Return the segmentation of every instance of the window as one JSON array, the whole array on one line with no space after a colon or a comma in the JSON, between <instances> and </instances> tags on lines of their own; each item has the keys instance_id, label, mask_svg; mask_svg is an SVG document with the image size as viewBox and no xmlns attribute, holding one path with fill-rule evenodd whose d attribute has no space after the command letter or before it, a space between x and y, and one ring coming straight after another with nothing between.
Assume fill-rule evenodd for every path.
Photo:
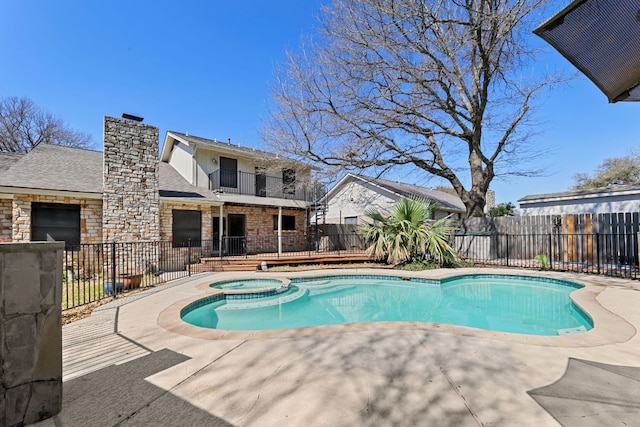
<instances>
[{"instance_id":1,"label":"window","mask_svg":"<svg viewBox=\"0 0 640 427\"><path fill-rule=\"evenodd\" d=\"M295 194L296 174L295 170L291 169L283 169L283 193L291 195Z\"/></svg>"},{"instance_id":2,"label":"window","mask_svg":"<svg viewBox=\"0 0 640 427\"><path fill-rule=\"evenodd\" d=\"M347 225L356 225L358 224L358 220L357 216L352 216L354 217L345 217L344 220L344 224Z\"/></svg>"},{"instance_id":3,"label":"window","mask_svg":"<svg viewBox=\"0 0 640 427\"><path fill-rule=\"evenodd\" d=\"M220 186L230 188L237 188L238 186L237 159L234 159L220 156Z\"/></svg>"},{"instance_id":4,"label":"window","mask_svg":"<svg viewBox=\"0 0 640 427\"><path fill-rule=\"evenodd\" d=\"M61 204L51 203L32 203L31 220L31 241L65 241L67 249L80 244L80 205Z\"/></svg>"},{"instance_id":5,"label":"window","mask_svg":"<svg viewBox=\"0 0 640 427\"><path fill-rule=\"evenodd\" d=\"M291 215L282 215L282 230L285 231L295 231L295 216ZM273 225L274 223L273 229L277 231L278 229L278 215L273 215Z\"/></svg>"},{"instance_id":6,"label":"window","mask_svg":"<svg viewBox=\"0 0 640 427\"><path fill-rule=\"evenodd\" d=\"M189 239L191 239L191 246L200 246L201 236L201 212L192 210L172 210L173 222L172 230L173 242L173 247L187 247L189 244Z\"/></svg>"},{"instance_id":7,"label":"window","mask_svg":"<svg viewBox=\"0 0 640 427\"><path fill-rule=\"evenodd\" d=\"M255 195L261 197L266 197L267 193L266 189L267 187L267 182L266 169L261 167L255 167Z\"/></svg>"}]
</instances>

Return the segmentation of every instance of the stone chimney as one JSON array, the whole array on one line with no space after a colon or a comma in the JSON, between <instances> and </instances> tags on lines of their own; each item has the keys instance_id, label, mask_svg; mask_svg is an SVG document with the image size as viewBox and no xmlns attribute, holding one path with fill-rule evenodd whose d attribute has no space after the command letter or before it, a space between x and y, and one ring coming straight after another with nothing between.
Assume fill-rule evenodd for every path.
<instances>
[{"instance_id":1,"label":"stone chimney","mask_svg":"<svg viewBox=\"0 0 640 427\"><path fill-rule=\"evenodd\" d=\"M114 242L155 241L160 240L159 211L159 160L158 156L159 136L158 128L133 120L105 117L103 138L104 142L103 165L103 243Z\"/></svg>"},{"instance_id":2,"label":"stone chimney","mask_svg":"<svg viewBox=\"0 0 640 427\"><path fill-rule=\"evenodd\" d=\"M495 191L490 189L488 189L486 195L484 212L487 213L490 209L495 207L496 205Z\"/></svg>"}]
</instances>

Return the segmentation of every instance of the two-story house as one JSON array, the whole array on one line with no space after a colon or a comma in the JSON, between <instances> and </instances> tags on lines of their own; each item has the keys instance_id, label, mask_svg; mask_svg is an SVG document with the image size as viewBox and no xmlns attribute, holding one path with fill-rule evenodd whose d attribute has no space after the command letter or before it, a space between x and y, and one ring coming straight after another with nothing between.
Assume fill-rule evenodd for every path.
<instances>
[{"instance_id":1,"label":"two-story house","mask_svg":"<svg viewBox=\"0 0 640 427\"><path fill-rule=\"evenodd\" d=\"M218 250L220 243L231 253L271 252L300 249L305 246L304 236L308 222L309 192L311 177L311 166L263 151L232 145L230 141L221 142L171 131L166 134L160 160L169 165L188 182L200 191L210 191L217 208L203 214L211 217L211 232L201 237L214 242L214 250Z\"/></svg>"},{"instance_id":2,"label":"two-story house","mask_svg":"<svg viewBox=\"0 0 640 427\"><path fill-rule=\"evenodd\" d=\"M206 247L212 255L225 254L296 250L304 249L307 243L304 237L308 220L308 202L307 191L311 170L310 166L274 154L174 132L167 132L160 157L158 129L135 120L104 117L104 152L44 144L39 145L26 155L0 154L0 241L65 240L68 246L89 243L169 240L173 247Z\"/></svg>"}]
</instances>

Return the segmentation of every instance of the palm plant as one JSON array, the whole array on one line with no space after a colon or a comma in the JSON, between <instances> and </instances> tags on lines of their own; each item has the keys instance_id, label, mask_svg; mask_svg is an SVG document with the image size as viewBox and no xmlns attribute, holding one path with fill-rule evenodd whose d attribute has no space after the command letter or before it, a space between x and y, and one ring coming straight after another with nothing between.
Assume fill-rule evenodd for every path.
<instances>
[{"instance_id":1,"label":"palm plant","mask_svg":"<svg viewBox=\"0 0 640 427\"><path fill-rule=\"evenodd\" d=\"M429 259L440 265L452 264L458 260L457 255L453 249L448 243L448 236L455 229L454 220L449 216L439 220L433 220L437 205L430 201L419 198L403 198L395 204L388 217L370 209L366 214L374 223L361 226L359 230L369 245L368 254L380 259L384 259L391 264L398 264L410 261L423 261Z\"/></svg>"}]
</instances>

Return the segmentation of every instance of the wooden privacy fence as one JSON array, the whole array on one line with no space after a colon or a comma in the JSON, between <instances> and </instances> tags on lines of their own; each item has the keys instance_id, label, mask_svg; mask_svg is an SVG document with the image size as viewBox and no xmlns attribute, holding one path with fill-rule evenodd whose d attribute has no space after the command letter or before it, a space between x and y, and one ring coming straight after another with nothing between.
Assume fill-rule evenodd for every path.
<instances>
[{"instance_id":1,"label":"wooden privacy fence","mask_svg":"<svg viewBox=\"0 0 640 427\"><path fill-rule=\"evenodd\" d=\"M544 254L548 260L548 267L566 270L636 277L638 268L638 249L639 217L638 213L614 213L612 214L587 214L577 215L483 218L473 218L462 220L452 240L454 247L463 258L479 263L499 265L530 267L540 266L535 256Z\"/></svg>"}]
</instances>

